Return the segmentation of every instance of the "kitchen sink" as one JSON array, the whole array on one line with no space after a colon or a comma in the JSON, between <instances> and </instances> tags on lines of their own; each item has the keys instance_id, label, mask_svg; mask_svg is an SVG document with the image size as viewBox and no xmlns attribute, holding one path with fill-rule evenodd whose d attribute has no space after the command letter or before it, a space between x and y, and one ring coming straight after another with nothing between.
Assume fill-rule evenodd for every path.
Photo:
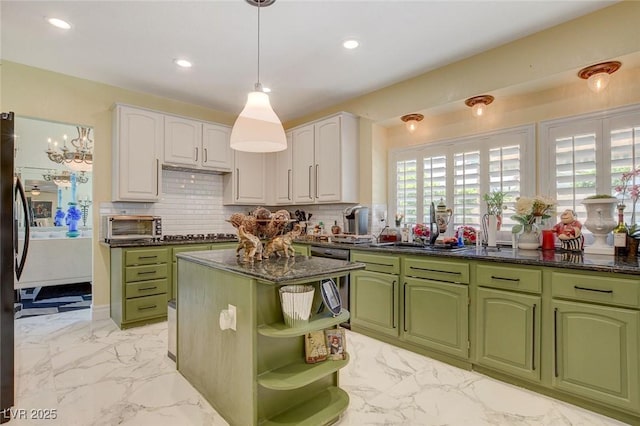
<instances>
[{"instance_id":1,"label":"kitchen sink","mask_svg":"<svg viewBox=\"0 0 640 426\"><path fill-rule=\"evenodd\" d=\"M404 249L423 250L427 251L450 252L454 252L463 250L471 248L469 246L465 246L461 247L448 245L439 244L435 245L425 245L417 243L403 242L382 242L378 243L373 243L369 244L369 247L382 247L398 249Z\"/></svg>"}]
</instances>

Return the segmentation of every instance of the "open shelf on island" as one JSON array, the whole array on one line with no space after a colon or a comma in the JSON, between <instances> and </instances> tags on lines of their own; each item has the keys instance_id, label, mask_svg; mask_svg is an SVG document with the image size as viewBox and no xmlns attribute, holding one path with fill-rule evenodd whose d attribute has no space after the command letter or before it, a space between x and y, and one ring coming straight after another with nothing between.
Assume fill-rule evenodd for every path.
<instances>
[{"instance_id":1,"label":"open shelf on island","mask_svg":"<svg viewBox=\"0 0 640 426\"><path fill-rule=\"evenodd\" d=\"M306 325L298 327L288 327L285 323L281 322L258 326L258 333L268 337L285 338L301 336L309 332L333 327L348 320L350 316L349 311L343 309L340 314L334 317L331 313L326 312L313 316Z\"/></svg>"},{"instance_id":2,"label":"open shelf on island","mask_svg":"<svg viewBox=\"0 0 640 426\"><path fill-rule=\"evenodd\" d=\"M349 357L346 353L346 359L342 360L327 360L313 364L307 364L302 358L297 362L282 367L271 371L268 371L258 376L258 383L263 387L275 390L288 390L300 388L317 380L322 377L335 372L347 365L349 361Z\"/></svg>"},{"instance_id":3,"label":"open shelf on island","mask_svg":"<svg viewBox=\"0 0 640 426\"><path fill-rule=\"evenodd\" d=\"M328 424L333 420L338 418L347 408L349 401L349 396L345 391L335 386L331 386L316 394L308 400L272 418L265 421L261 426L280 426L285 425L308 426L314 426Z\"/></svg>"}]
</instances>

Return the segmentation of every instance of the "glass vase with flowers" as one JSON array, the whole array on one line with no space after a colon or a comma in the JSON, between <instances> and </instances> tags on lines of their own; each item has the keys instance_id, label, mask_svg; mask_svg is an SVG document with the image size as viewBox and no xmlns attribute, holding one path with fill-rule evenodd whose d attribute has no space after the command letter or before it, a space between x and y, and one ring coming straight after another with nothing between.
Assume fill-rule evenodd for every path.
<instances>
[{"instance_id":1,"label":"glass vase with flowers","mask_svg":"<svg viewBox=\"0 0 640 426\"><path fill-rule=\"evenodd\" d=\"M640 176L640 167L627 172L623 172L620 179L620 183L614 189L620 196L619 206L623 209L625 208L625 199L628 191L630 200L632 204L631 219L631 224L636 224L635 215L636 206L640 193L640 185L635 183L636 177Z\"/></svg>"},{"instance_id":2,"label":"glass vase with flowers","mask_svg":"<svg viewBox=\"0 0 640 426\"><path fill-rule=\"evenodd\" d=\"M537 249L539 245L539 236L540 228L546 219L551 217L550 212L556 201L544 196L538 195L534 197L520 197L516 200L515 207L516 214L510 218L518 223L512 227L512 233L516 234L520 234L518 240L518 248L527 249Z\"/></svg>"}]
</instances>

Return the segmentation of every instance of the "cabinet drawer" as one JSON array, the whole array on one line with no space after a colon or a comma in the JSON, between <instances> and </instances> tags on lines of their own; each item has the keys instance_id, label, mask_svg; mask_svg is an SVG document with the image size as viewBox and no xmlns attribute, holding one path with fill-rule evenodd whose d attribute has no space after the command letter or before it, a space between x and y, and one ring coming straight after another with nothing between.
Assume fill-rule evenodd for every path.
<instances>
[{"instance_id":1,"label":"cabinet drawer","mask_svg":"<svg viewBox=\"0 0 640 426\"><path fill-rule=\"evenodd\" d=\"M167 311L167 298L166 294L157 295L135 298L126 300L125 305L125 321L132 321L159 316L166 315Z\"/></svg>"},{"instance_id":2,"label":"cabinet drawer","mask_svg":"<svg viewBox=\"0 0 640 426\"><path fill-rule=\"evenodd\" d=\"M176 254L184 252L195 251L210 250L212 245L208 244L200 244L198 245L193 245L174 247L171 248L172 252L172 258L175 263L176 259L176 257L175 259Z\"/></svg>"},{"instance_id":3,"label":"cabinet drawer","mask_svg":"<svg viewBox=\"0 0 640 426\"><path fill-rule=\"evenodd\" d=\"M552 290L552 297L568 298L568 299L598 302L621 306L636 307L640 307L640 280L636 279L628 279L592 274L592 275L552 272L551 276Z\"/></svg>"},{"instance_id":4,"label":"cabinet drawer","mask_svg":"<svg viewBox=\"0 0 640 426\"><path fill-rule=\"evenodd\" d=\"M130 266L125 268L125 280L127 283L146 280L154 280L163 278L167 278L168 274L167 268L167 264L160 264L156 265Z\"/></svg>"},{"instance_id":5,"label":"cabinet drawer","mask_svg":"<svg viewBox=\"0 0 640 426\"><path fill-rule=\"evenodd\" d=\"M126 266L139 265L143 265L161 263L166 263L168 260L168 251L165 247L161 249L130 250L126 251L125 258L125 262Z\"/></svg>"},{"instance_id":6,"label":"cabinet drawer","mask_svg":"<svg viewBox=\"0 0 640 426\"><path fill-rule=\"evenodd\" d=\"M351 257L351 262L362 262L367 264L365 270L374 272L378 272L392 274L399 274L400 270L400 261L399 257L387 255L374 254L361 252L352 252Z\"/></svg>"},{"instance_id":7,"label":"cabinet drawer","mask_svg":"<svg viewBox=\"0 0 640 426\"><path fill-rule=\"evenodd\" d=\"M167 278L164 279L154 280L136 282L134 283L126 284L125 295L127 299L131 298L167 293Z\"/></svg>"},{"instance_id":8,"label":"cabinet drawer","mask_svg":"<svg viewBox=\"0 0 640 426\"><path fill-rule=\"evenodd\" d=\"M469 284L469 263L421 258L408 257L404 259L403 268L403 275L407 276L447 282Z\"/></svg>"},{"instance_id":9,"label":"cabinet drawer","mask_svg":"<svg viewBox=\"0 0 640 426\"><path fill-rule=\"evenodd\" d=\"M540 294L542 290L542 272L538 270L510 267L502 267L490 265L478 265L476 270L477 274L477 283L481 286L503 289L515 290L533 293Z\"/></svg>"}]
</instances>

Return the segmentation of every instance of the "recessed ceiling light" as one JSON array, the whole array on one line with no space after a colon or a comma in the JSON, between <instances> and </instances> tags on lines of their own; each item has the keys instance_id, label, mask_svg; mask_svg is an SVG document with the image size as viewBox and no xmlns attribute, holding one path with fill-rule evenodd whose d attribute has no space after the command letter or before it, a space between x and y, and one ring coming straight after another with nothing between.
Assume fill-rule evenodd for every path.
<instances>
[{"instance_id":1,"label":"recessed ceiling light","mask_svg":"<svg viewBox=\"0 0 640 426\"><path fill-rule=\"evenodd\" d=\"M354 49L358 47L359 46L359 42L356 40L347 40L343 43L343 47L347 49Z\"/></svg>"},{"instance_id":2,"label":"recessed ceiling light","mask_svg":"<svg viewBox=\"0 0 640 426\"><path fill-rule=\"evenodd\" d=\"M175 59L174 62L177 65L183 68L188 68L192 67L192 63L190 61L183 59Z\"/></svg>"},{"instance_id":3,"label":"recessed ceiling light","mask_svg":"<svg viewBox=\"0 0 640 426\"><path fill-rule=\"evenodd\" d=\"M58 28L67 30L71 28L71 25L67 22L61 19L55 18L48 18L47 21L52 25Z\"/></svg>"}]
</instances>

